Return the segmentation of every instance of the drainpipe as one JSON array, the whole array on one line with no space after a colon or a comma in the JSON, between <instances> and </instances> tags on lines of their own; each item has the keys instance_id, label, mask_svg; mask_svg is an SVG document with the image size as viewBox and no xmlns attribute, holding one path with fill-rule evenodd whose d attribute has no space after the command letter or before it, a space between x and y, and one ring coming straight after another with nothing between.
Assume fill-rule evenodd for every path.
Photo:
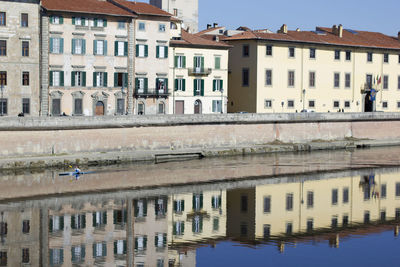
<instances>
[{"instance_id":1,"label":"drainpipe","mask_svg":"<svg viewBox=\"0 0 400 267\"><path fill-rule=\"evenodd\" d=\"M173 49L173 75L172 79L173 87L172 85L173 99L173 107L172 114L175 114L175 87L174 89L175 83L175 46Z\"/></svg>"}]
</instances>

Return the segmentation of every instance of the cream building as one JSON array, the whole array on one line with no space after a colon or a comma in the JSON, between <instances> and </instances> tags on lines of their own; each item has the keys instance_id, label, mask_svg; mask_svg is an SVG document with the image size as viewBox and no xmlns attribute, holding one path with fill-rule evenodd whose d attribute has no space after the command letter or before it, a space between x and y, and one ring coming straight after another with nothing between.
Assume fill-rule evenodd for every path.
<instances>
[{"instance_id":1,"label":"cream building","mask_svg":"<svg viewBox=\"0 0 400 267\"><path fill-rule=\"evenodd\" d=\"M224 43L206 39L196 35L191 34L183 30L176 36L172 36L169 49L171 54L169 76L171 77L169 85L173 90L170 96L170 109L175 114L199 114L226 113L226 102L228 91L228 52L229 46Z\"/></svg>"},{"instance_id":2,"label":"cream building","mask_svg":"<svg viewBox=\"0 0 400 267\"><path fill-rule=\"evenodd\" d=\"M303 110L319 112L335 112L339 110L346 112L386 111L400 111L400 42L398 37L393 37L378 33L346 29L341 25L330 28L317 27L315 31L288 31L284 24L278 33L271 33L266 30L253 31L249 30L225 39L235 48L230 50L229 68L231 73L229 77L229 99L228 112L235 112L243 111L261 113L284 112L299 112Z\"/></svg>"},{"instance_id":3,"label":"cream building","mask_svg":"<svg viewBox=\"0 0 400 267\"><path fill-rule=\"evenodd\" d=\"M182 21L183 23L182 27L191 33L196 33L198 30L198 0L150 0L150 4L153 5L170 13L175 17Z\"/></svg>"},{"instance_id":4,"label":"cream building","mask_svg":"<svg viewBox=\"0 0 400 267\"><path fill-rule=\"evenodd\" d=\"M15 117L19 114L38 116L39 112L39 31L39 1L30 0L18 1L8 1L2 0L0 3L0 116L11 116Z\"/></svg>"}]
</instances>

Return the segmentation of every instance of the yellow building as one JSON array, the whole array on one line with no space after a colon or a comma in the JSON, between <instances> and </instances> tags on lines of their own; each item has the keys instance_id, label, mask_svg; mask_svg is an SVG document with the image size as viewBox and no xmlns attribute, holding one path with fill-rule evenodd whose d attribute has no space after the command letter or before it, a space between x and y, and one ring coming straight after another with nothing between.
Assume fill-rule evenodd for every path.
<instances>
[{"instance_id":1,"label":"yellow building","mask_svg":"<svg viewBox=\"0 0 400 267\"><path fill-rule=\"evenodd\" d=\"M341 25L330 28L317 27L315 31L288 30L285 24L276 34L266 30L250 30L225 38L232 47L229 56L229 97L228 112L234 112L245 111L259 113L312 111L319 112L338 112L400 111L400 37L392 37L379 33L346 29Z\"/></svg>"}]
</instances>

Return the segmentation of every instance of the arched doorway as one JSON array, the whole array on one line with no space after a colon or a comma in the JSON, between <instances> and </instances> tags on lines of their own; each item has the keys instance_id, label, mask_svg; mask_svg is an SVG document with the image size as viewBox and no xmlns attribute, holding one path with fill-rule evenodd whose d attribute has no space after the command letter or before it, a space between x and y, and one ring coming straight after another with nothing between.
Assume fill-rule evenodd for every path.
<instances>
[{"instance_id":1,"label":"arched doorway","mask_svg":"<svg viewBox=\"0 0 400 267\"><path fill-rule=\"evenodd\" d=\"M202 112L202 104L200 100L196 100L194 103L194 114L201 114Z\"/></svg>"},{"instance_id":2,"label":"arched doorway","mask_svg":"<svg viewBox=\"0 0 400 267\"><path fill-rule=\"evenodd\" d=\"M104 103L101 101L97 101L96 104L95 111L95 115L98 116L103 116L104 114Z\"/></svg>"}]
</instances>

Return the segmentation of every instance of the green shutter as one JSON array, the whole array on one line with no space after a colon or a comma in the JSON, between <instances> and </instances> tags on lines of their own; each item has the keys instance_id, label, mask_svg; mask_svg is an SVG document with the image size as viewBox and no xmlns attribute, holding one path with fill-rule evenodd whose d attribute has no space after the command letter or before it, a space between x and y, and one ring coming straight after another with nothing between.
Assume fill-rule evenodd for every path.
<instances>
[{"instance_id":1,"label":"green shutter","mask_svg":"<svg viewBox=\"0 0 400 267\"><path fill-rule=\"evenodd\" d=\"M107 211L104 211L103 214L103 224L106 225L107 223Z\"/></svg>"},{"instance_id":2,"label":"green shutter","mask_svg":"<svg viewBox=\"0 0 400 267\"><path fill-rule=\"evenodd\" d=\"M181 230L182 236L184 234L185 224L183 221L181 224Z\"/></svg>"},{"instance_id":3,"label":"green shutter","mask_svg":"<svg viewBox=\"0 0 400 267\"><path fill-rule=\"evenodd\" d=\"M117 239L115 242L114 240L114 255L117 255L117 241L118 243Z\"/></svg>"},{"instance_id":4,"label":"green shutter","mask_svg":"<svg viewBox=\"0 0 400 267\"><path fill-rule=\"evenodd\" d=\"M183 68L186 68L186 56L183 56Z\"/></svg>"},{"instance_id":5,"label":"green shutter","mask_svg":"<svg viewBox=\"0 0 400 267\"><path fill-rule=\"evenodd\" d=\"M178 66L178 56L175 56L174 61L174 67L177 68Z\"/></svg>"},{"instance_id":6,"label":"green shutter","mask_svg":"<svg viewBox=\"0 0 400 267\"><path fill-rule=\"evenodd\" d=\"M137 78L135 78L135 89L138 90L139 86L139 79Z\"/></svg>"},{"instance_id":7,"label":"green shutter","mask_svg":"<svg viewBox=\"0 0 400 267\"><path fill-rule=\"evenodd\" d=\"M94 27L97 27L98 25L98 20L96 17L94 20Z\"/></svg>"},{"instance_id":8,"label":"green shutter","mask_svg":"<svg viewBox=\"0 0 400 267\"><path fill-rule=\"evenodd\" d=\"M196 66L196 57L197 56L193 57L193 67L195 70Z\"/></svg>"},{"instance_id":9,"label":"green shutter","mask_svg":"<svg viewBox=\"0 0 400 267\"><path fill-rule=\"evenodd\" d=\"M222 58L218 57L215 57L215 69L220 69L220 59Z\"/></svg>"},{"instance_id":10,"label":"green shutter","mask_svg":"<svg viewBox=\"0 0 400 267\"><path fill-rule=\"evenodd\" d=\"M96 219L95 221L96 217L96 212L93 212L92 215L92 226L95 227L96 227Z\"/></svg>"},{"instance_id":11,"label":"green shutter","mask_svg":"<svg viewBox=\"0 0 400 267\"><path fill-rule=\"evenodd\" d=\"M116 57L118 54L118 41L115 41L114 44L114 49L115 47L114 54Z\"/></svg>"},{"instance_id":12,"label":"green shutter","mask_svg":"<svg viewBox=\"0 0 400 267\"><path fill-rule=\"evenodd\" d=\"M103 27L107 27L107 20L105 19L103 19Z\"/></svg>"},{"instance_id":13,"label":"green shutter","mask_svg":"<svg viewBox=\"0 0 400 267\"><path fill-rule=\"evenodd\" d=\"M128 54L128 42L124 42L124 56L127 56Z\"/></svg>"},{"instance_id":14,"label":"green shutter","mask_svg":"<svg viewBox=\"0 0 400 267\"><path fill-rule=\"evenodd\" d=\"M127 253L127 241L125 240L123 240L123 254L126 255Z\"/></svg>"},{"instance_id":15,"label":"green shutter","mask_svg":"<svg viewBox=\"0 0 400 267\"><path fill-rule=\"evenodd\" d=\"M203 194L200 194L200 208L203 208Z\"/></svg>"},{"instance_id":16,"label":"green shutter","mask_svg":"<svg viewBox=\"0 0 400 267\"><path fill-rule=\"evenodd\" d=\"M139 46L140 45L136 44L136 50L135 48L136 52L136 57L140 56L139 55Z\"/></svg>"},{"instance_id":17,"label":"green shutter","mask_svg":"<svg viewBox=\"0 0 400 267\"><path fill-rule=\"evenodd\" d=\"M64 86L64 71L60 71L60 86Z\"/></svg>"},{"instance_id":18,"label":"green shutter","mask_svg":"<svg viewBox=\"0 0 400 267\"><path fill-rule=\"evenodd\" d=\"M176 224L180 223L181 222L175 222L175 224L173 226L173 235L177 235L176 228Z\"/></svg>"},{"instance_id":19,"label":"green shutter","mask_svg":"<svg viewBox=\"0 0 400 267\"><path fill-rule=\"evenodd\" d=\"M103 55L107 55L107 41L105 40L103 44L103 48L104 50L103 51Z\"/></svg>"},{"instance_id":20,"label":"green shutter","mask_svg":"<svg viewBox=\"0 0 400 267\"><path fill-rule=\"evenodd\" d=\"M82 223L82 227L83 229L86 228L86 214L80 215L81 217Z\"/></svg>"},{"instance_id":21,"label":"green shutter","mask_svg":"<svg viewBox=\"0 0 400 267\"><path fill-rule=\"evenodd\" d=\"M64 39L62 38L60 38L60 53L62 54L64 51Z\"/></svg>"},{"instance_id":22,"label":"green shutter","mask_svg":"<svg viewBox=\"0 0 400 267\"><path fill-rule=\"evenodd\" d=\"M173 204L173 208L175 213L177 210L177 201L174 201Z\"/></svg>"},{"instance_id":23,"label":"green shutter","mask_svg":"<svg viewBox=\"0 0 400 267\"><path fill-rule=\"evenodd\" d=\"M213 91L216 91L216 85L217 87L216 83L217 85L217 80L214 79L213 82Z\"/></svg>"},{"instance_id":24,"label":"green shutter","mask_svg":"<svg viewBox=\"0 0 400 267\"><path fill-rule=\"evenodd\" d=\"M86 87L86 72L82 72L82 86L85 87Z\"/></svg>"},{"instance_id":25,"label":"green shutter","mask_svg":"<svg viewBox=\"0 0 400 267\"><path fill-rule=\"evenodd\" d=\"M72 17L72 25L75 25L75 17Z\"/></svg>"},{"instance_id":26,"label":"green shutter","mask_svg":"<svg viewBox=\"0 0 400 267\"><path fill-rule=\"evenodd\" d=\"M49 86L53 86L53 71L49 71Z\"/></svg>"},{"instance_id":27,"label":"green shutter","mask_svg":"<svg viewBox=\"0 0 400 267\"><path fill-rule=\"evenodd\" d=\"M156 78L156 90L160 89L159 88L159 78Z\"/></svg>"},{"instance_id":28,"label":"green shutter","mask_svg":"<svg viewBox=\"0 0 400 267\"><path fill-rule=\"evenodd\" d=\"M74 87L75 85L75 73L77 72L73 71L71 73L71 86Z\"/></svg>"},{"instance_id":29,"label":"green shutter","mask_svg":"<svg viewBox=\"0 0 400 267\"><path fill-rule=\"evenodd\" d=\"M118 73L115 72L114 75L114 87L117 87L118 85Z\"/></svg>"},{"instance_id":30,"label":"green shutter","mask_svg":"<svg viewBox=\"0 0 400 267\"><path fill-rule=\"evenodd\" d=\"M165 54L164 52L165 58L168 58L168 46L164 46Z\"/></svg>"},{"instance_id":31,"label":"green shutter","mask_svg":"<svg viewBox=\"0 0 400 267\"><path fill-rule=\"evenodd\" d=\"M96 87L97 86L96 81L96 76L97 72L93 72L93 87Z\"/></svg>"},{"instance_id":32,"label":"green shutter","mask_svg":"<svg viewBox=\"0 0 400 267\"><path fill-rule=\"evenodd\" d=\"M177 79L175 79L175 91L179 90L178 89L178 84L179 80Z\"/></svg>"},{"instance_id":33,"label":"green shutter","mask_svg":"<svg viewBox=\"0 0 400 267\"><path fill-rule=\"evenodd\" d=\"M123 87L126 88L128 87L128 73L124 73L123 76Z\"/></svg>"},{"instance_id":34,"label":"green shutter","mask_svg":"<svg viewBox=\"0 0 400 267\"><path fill-rule=\"evenodd\" d=\"M148 87L148 78L144 78L144 88L147 93Z\"/></svg>"},{"instance_id":35,"label":"green shutter","mask_svg":"<svg viewBox=\"0 0 400 267\"><path fill-rule=\"evenodd\" d=\"M75 215L71 215L71 229L76 229L75 220Z\"/></svg>"},{"instance_id":36,"label":"green shutter","mask_svg":"<svg viewBox=\"0 0 400 267\"><path fill-rule=\"evenodd\" d=\"M182 91L185 91L186 89L186 84L185 86L186 80L184 79L182 79Z\"/></svg>"},{"instance_id":37,"label":"green shutter","mask_svg":"<svg viewBox=\"0 0 400 267\"><path fill-rule=\"evenodd\" d=\"M63 17L61 15L59 18L59 24L63 24Z\"/></svg>"},{"instance_id":38,"label":"green shutter","mask_svg":"<svg viewBox=\"0 0 400 267\"><path fill-rule=\"evenodd\" d=\"M203 71L204 67L204 57L201 57L201 68Z\"/></svg>"},{"instance_id":39,"label":"green shutter","mask_svg":"<svg viewBox=\"0 0 400 267\"><path fill-rule=\"evenodd\" d=\"M159 58L159 52L160 46L156 46L156 58Z\"/></svg>"},{"instance_id":40,"label":"green shutter","mask_svg":"<svg viewBox=\"0 0 400 267\"><path fill-rule=\"evenodd\" d=\"M165 80L164 78L164 83L166 92L168 92L168 86L169 88L168 79L167 77Z\"/></svg>"},{"instance_id":41,"label":"green shutter","mask_svg":"<svg viewBox=\"0 0 400 267\"><path fill-rule=\"evenodd\" d=\"M146 217L147 215L147 200L143 200L143 216ZM146 88L147 90L147 84L145 81Z\"/></svg>"},{"instance_id":42,"label":"green shutter","mask_svg":"<svg viewBox=\"0 0 400 267\"><path fill-rule=\"evenodd\" d=\"M75 39L72 39L72 51L71 49L72 54L75 54L75 43L76 43Z\"/></svg>"},{"instance_id":43,"label":"green shutter","mask_svg":"<svg viewBox=\"0 0 400 267\"><path fill-rule=\"evenodd\" d=\"M104 72L103 76L104 74L104 77L103 82L104 80L103 86L106 87L107 87L108 83L107 79L108 77L108 73L106 72Z\"/></svg>"},{"instance_id":44,"label":"green shutter","mask_svg":"<svg viewBox=\"0 0 400 267\"><path fill-rule=\"evenodd\" d=\"M203 96L204 96L204 81L205 80L201 79L201 91L200 95Z\"/></svg>"},{"instance_id":45,"label":"green shutter","mask_svg":"<svg viewBox=\"0 0 400 267\"><path fill-rule=\"evenodd\" d=\"M221 79L219 80L220 86L220 90L224 89L223 88L223 80Z\"/></svg>"},{"instance_id":46,"label":"green shutter","mask_svg":"<svg viewBox=\"0 0 400 267\"><path fill-rule=\"evenodd\" d=\"M63 230L64 230L64 216L60 216L60 229Z\"/></svg>"},{"instance_id":47,"label":"green shutter","mask_svg":"<svg viewBox=\"0 0 400 267\"><path fill-rule=\"evenodd\" d=\"M93 55L96 55L97 49L97 41L95 40L93 40Z\"/></svg>"},{"instance_id":48,"label":"green shutter","mask_svg":"<svg viewBox=\"0 0 400 267\"><path fill-rule=\"evenodd\" d=\"M198 95L196 93L197 89L196 91L197 87L197 83L195 78L193 81L193 90L194 96Z\"/></svg>"},{"instance_id":49,"label":"green shutter","mask_svg":"<svg viewBox=\"0 0 400 267\"><path fill-rule=\"evenodd\" d=\"M51 53L55 52L53 50L53 38L50 38L50 43L49 41L50 49L50 53Z\"/></svg>"},{"instance_id":50,"label":"green shutter","mask_svg":"<svg viewBox=\"0 0 400 267\"><path fill-rule=\"evenodd\" d=\"M145 45L145 57L148 57L148 45Z\"/></svg>"},{"instance_id":51,"label":"green shutter","mask_svg":"<svg viewBox=\"0 0 400 267\"><path fill-rule=\"evenodd\" d=\"M86 53L86 40L84 39L82 39L82 54L85 55Z\"/></svg>"},{"instance_id":52,"label":"green shutter","mask_svg":"<svg viewBox=\"0 0 400 267\"><path fill-rule=\"evenodd\" d=\"M54 22L54 16L50 16L50 23L53 24Z\"/></svg>"},{"instance_id":53,"label":"green shutter","mask_svg":"<svg viewBox=\"0 0 400 267\"><path fill-rule=\"evenodd\" d=\"M85 26L85 18L81 18L81 25L84 26Z\"/></svg>"},{"instance_id":54,"label":"green shutter","mask_svg":"<svg viewBox=\"0 0 400 267\"><path fill-rule=\"evenodd\" d=\"M52 216L49 220L49 231L50 233L53 232L53 221Z\"/></svg>"}]
</instances>

